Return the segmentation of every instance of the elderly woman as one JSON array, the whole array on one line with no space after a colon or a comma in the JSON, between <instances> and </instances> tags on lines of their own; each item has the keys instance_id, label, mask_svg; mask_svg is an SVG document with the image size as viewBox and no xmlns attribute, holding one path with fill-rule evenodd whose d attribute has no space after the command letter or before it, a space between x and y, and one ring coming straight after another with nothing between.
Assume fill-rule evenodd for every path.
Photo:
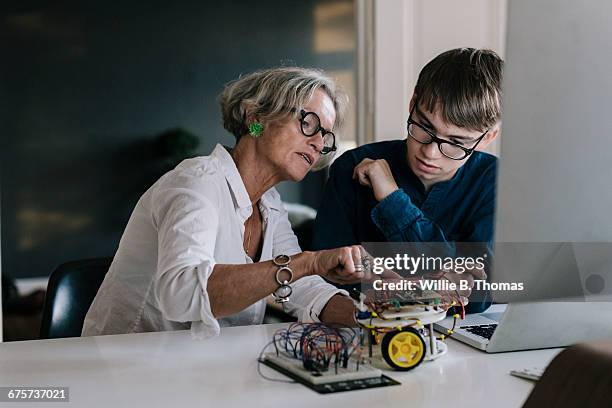
<instances>
[{"instance_id":1,"label":"elderly woman","mask_svg":"<svg viewBox=\"0 0 612 408\"><path fill-rule=\"evenodd\" d=\"M266 306L266 296L271 295L299 320L349 324L353 323L353 305L346 293L327 283L323 278L336 283L353 283L364 277L359 247L348 247L316 252L302 252L288 221L287 213L274 186L284 180L301 181L312 168L322 166L336 149L334 131L341 123L346 98L336 87L333 81L320 71L300 68L276 68L253 73L228 84L220 98L224 127L236 137L237 142L232 150L217 144L211 155L186 160L156 182L140 199L131 216L110 269L85 319L83 335L93 335L172 330L190 328L197 335L204 337L218 334L221 326L255 324L262 323Z\"/></svg>"}]
</instances>

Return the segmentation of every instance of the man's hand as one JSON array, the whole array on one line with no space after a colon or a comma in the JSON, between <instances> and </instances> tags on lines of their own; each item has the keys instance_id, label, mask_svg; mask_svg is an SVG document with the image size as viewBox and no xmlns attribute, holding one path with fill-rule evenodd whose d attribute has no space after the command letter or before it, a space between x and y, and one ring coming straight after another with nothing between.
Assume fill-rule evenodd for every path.
<instances>
[{"instance_id":1,"label":"man's hand","mask_svg":"<svg viewBox=\"0 0 612 408\"><path fill-rule=\"evenodd\" d=\"M461 281L465 282L464 283L463 287L467 286L467 289L459 289L456 291L438 291L440 294L453 296L458 294L461 298L462 302L466 305L468 304L468 299L471 294L475 279L480 280L486 280L487 276L483 269L473 268L462 273L458 273L453 271L448 271L440 272L438 279L443 279L451 282L455 284L457 288L462 288Z\"/></svg>"},{"instance_id":2,"label":"man's hand","mask_svg":"<svg viewBox=\"0 0 612 408\"><path fill-rule=\"evenodd\" d=\"M388 163L385 159L374 160L367 158L365 158L354 168L353 179L358 179L360 184L371 188L377 201L381 201L399 188L394 178Z\"/></svg>"}]
</instances>

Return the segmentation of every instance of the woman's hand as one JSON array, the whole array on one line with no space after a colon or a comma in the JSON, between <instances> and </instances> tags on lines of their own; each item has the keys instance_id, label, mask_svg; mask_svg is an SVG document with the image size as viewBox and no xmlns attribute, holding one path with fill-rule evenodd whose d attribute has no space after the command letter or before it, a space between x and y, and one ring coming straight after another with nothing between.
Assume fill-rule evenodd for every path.
<instances>
[{"instance_id":1,"label":"woman's hand","mask_svg":"<svg viewBox=\"0 0 612 408\"><path fill-rule=\"evenodd\" d=\"M314 253L313 270L314 274L319 275L330 281L340 284L349 284L358 283L365 277L364 269L362 263L362 254L359 246L351 246L327 250L318 251Z\"/></svg>"}]
</instances>

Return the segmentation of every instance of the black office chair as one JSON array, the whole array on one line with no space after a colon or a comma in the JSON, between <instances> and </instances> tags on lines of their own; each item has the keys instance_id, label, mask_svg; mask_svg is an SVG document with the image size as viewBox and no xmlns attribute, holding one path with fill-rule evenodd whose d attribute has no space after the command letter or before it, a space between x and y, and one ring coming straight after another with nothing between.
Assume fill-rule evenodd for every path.
<instances>
[{"instance_id":1,"label":"black office chair","mask_svg":"<svg viewBox=\"0 0 612 408\"><path fill-rule=\"evenodd\" d=\"M85 316L112 262L112 258L96 258L92 259L74 261L62 264L51 274L48 285L42 317L40 339L75 337L80 336Z\"/></svg>"}]
</instances>

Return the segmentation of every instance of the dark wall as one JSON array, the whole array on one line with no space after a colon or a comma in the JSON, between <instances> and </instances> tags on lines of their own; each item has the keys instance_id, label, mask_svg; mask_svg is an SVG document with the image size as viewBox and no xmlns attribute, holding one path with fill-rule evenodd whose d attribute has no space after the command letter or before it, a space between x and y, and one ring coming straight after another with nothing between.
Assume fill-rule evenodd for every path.
<instances>
[{"instance_id":1,"label":"dark wall","mask_svg":"<svg viewBox=\"0 0 612 408\"><path fill-rule=\"evenodd\" d=\"M0 21L0 177L2 193L2 272L16 278L48 275L60 263L74 259L112 255L131 211L139 197L173 162L159 149L158 136L168 129L181 128L198 136L199 146L194 153L207 155L218 141L232 146L233 138L223 130L216 98L225 83L243 73L260 68L282 64L295 64L335 70L354 70L354 52L317 54L313 48L313 11L317 5L334 1L243 1L207 2L199 0L179 2L127 2L121 3L72 1L3 3ZM298 201L314 206L319 202L323 174L311 174L301 186L282 184L281 193L287 201Z\"/></svg>"}]
</instances>

